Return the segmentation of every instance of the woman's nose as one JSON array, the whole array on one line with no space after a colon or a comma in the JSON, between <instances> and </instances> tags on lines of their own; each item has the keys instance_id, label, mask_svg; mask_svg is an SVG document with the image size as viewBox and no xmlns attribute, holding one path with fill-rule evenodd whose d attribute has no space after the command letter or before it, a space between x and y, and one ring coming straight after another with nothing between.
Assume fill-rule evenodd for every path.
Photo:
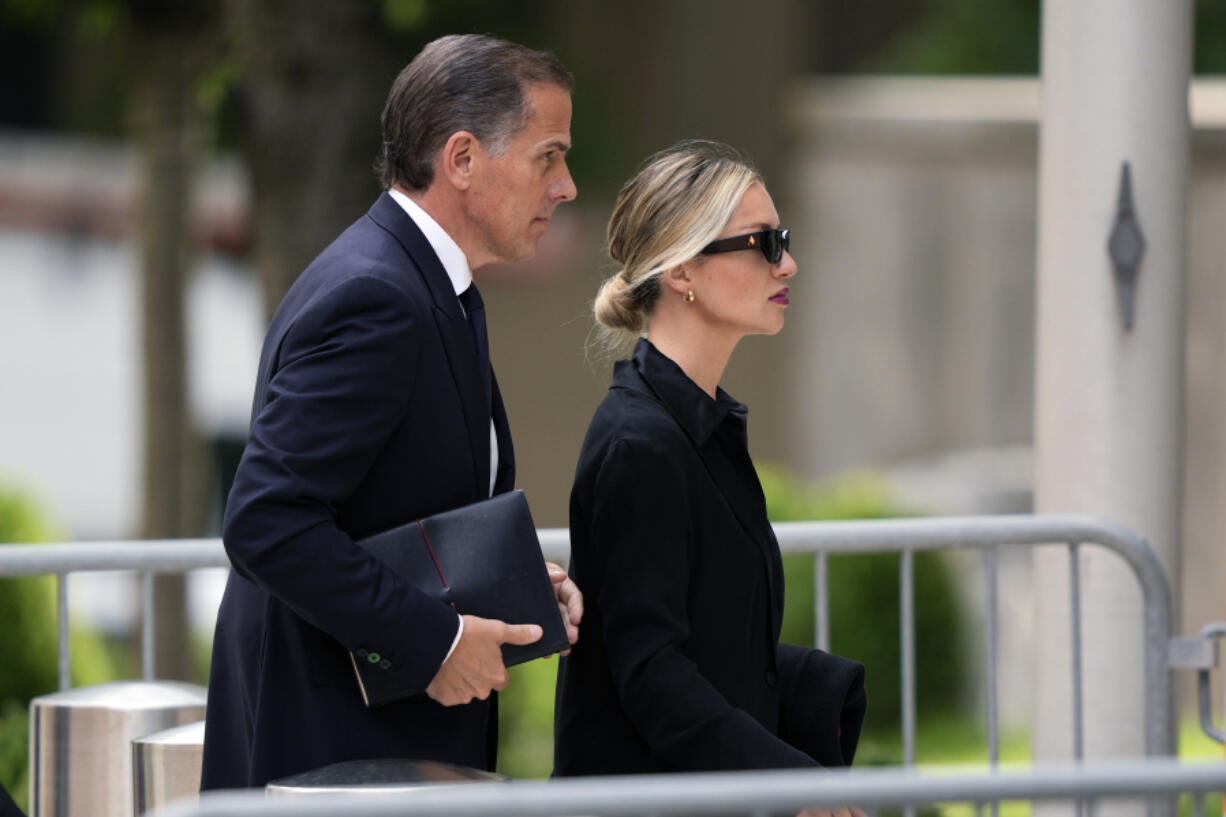
<instances>
[{"instance_id":1,"label":"woman's nose","mask_svg":"<svg viewBox=\"0 0 1226 817\"><path fill-rule=\"evenodd\" d=\"M789 252L785 250L779 262L775 267L774 273L775 277L786 279L791 277L798 272L798 266Z\"/></svg>"}]
</instances>

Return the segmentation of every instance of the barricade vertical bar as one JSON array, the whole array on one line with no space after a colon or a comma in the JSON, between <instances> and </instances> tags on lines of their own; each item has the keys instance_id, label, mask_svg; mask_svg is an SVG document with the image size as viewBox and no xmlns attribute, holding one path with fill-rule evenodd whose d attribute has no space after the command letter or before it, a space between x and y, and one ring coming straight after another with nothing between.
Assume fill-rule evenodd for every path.
<instances>
[{"instance_id":1,"label":"barricade vertical bar","mask_svg":"<svg viewBox=\"0 0 1226 817\"><path fill-rule=\"evenodd\" d=\"M998 707L997 690L998 580L998 566L996 549L991 546L984 549L985 581L985 642L986 680L985 699L987 711L988 753L989 769L994 771L998 766L999 760ZM991 808L993 817L999 817L999 801L992 801Z\"/></svg>"},{"instance_id":2,"label":"barricade vertical bar","mask_svg":"<svg viewBox=\"0 0 1226 817\"><path fill-rule=\"evenodd\" d=\"M1073 756L1075 762L1080 763L1084 760L1083 705L1082 697L1083 687L1081 653L1080 579L1079 560L1079 543L1071 542L1069 546L1069 579L1071 632L1070 636L1072 671L1071 688L1073 740ZM1085 817L1087 802L1079 798L1076 802L1076 817Z\"/></svg>"},{"instance_id":3,"label":"barricade vertical bar","mask_svg":"<svg viewBox=\"0 0 1226 817\"><path fill-rule=\"evenodd\" d=\"M1079 762L1084 760L1083 708L1083 685L1081 652L1082 646L1081 617L1080 610L1079 543L1069 543L1070 562L1069 579L1071 631L1072 687L1071 691L1073 739L1073 758Z\"/></svg>"},{"instance_id":4,"label":"barricade vertical bar","mask_svg":"<svg viewBox=\"0 0 1226 817\"><path fill-rule=\"evenodd\" d=\"M914 640L914 573L913 569L914 551L905 548L901 553L900 564L900 596L902 679L902 709L904 756L904 766L911 767L915 765L915 663ZM914 805L908 804L903 812L908 817L914 817L915 811Z\"/></svg>"},{"instance_id":5,"label":"barricade vertical bar","mask_svg":"<svg viewBox=\"0 0 1226 817\"><path fill-rule=\"evenodd\" d=\"M816 552L815 565L814 596L816 646L820 649L826 651L830 651L830 635L827 560L827 553L823 549Z\"/></svg>"},{"instance_id":6,"label":"barricade vertical bar","mask_svg":"<svg viewBox=\"0 0 1226 817\"><path fill-rule=\"evenodd\" d=\"M69 573L58 573L57 578L58 653L58 687L61 691L71 687L68 594Z\"/></svg>"},{"instance_id":7,"label":"barricade vertical bar","mask_svg":"<svg viewBox=\"0 0 1226 817\"><path fill-rule=\"evenodd\" d=\"M142 575L142 594L141 617L142 645L142 677L146 680L151 680L155 677L154 664L155 627L153 609L154 605L153 578L153 571L144 571Z\"/></svg>"},{"instance_id":8,"label":"barricade vertical bar","mask_svg":"<svg viewBox=\"0 0 1226 817\"><path fill-rule=\"evenodd\" d=\"M915 731L914 598L913 569L914 551L907 549L901 552L900 565L901 689L902 724L904 751L904 765L913 766L915 762Z\"/></svg>"}]
</instances>

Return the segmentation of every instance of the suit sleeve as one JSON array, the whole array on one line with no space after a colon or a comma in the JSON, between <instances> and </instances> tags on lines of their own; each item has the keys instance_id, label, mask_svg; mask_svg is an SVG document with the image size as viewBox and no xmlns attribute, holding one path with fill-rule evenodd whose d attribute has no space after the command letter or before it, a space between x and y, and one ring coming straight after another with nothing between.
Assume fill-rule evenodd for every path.
<instances>
[{"instance_id":1,"label":"suit sleeve","mask_svg":"<svg viewBox=\"0 0 1226 817\"><path fill-rule=\"evenodd\" d=\"M235 569L350 650L365 647L391 661L388 671L404 683L406 692L423 691L438 670L457 632L458 618L453 610L426 597L354 543L337 525L337 514L362 481L373 460L401 421L412 390L421 329L408 296L386 281L371 277L352 278L324 295L298 318L283 340L265 404L254 419L227 506L222 538Z\"/></svg>"},{"instance_id":2,"label":"suit sleeve","mask_svg":"<svg viewBox=\"0 0 1226 817\"><path fill-rule=\"evenodd\" d=\"M702 544L692 540L686 496L687 480L675 457L649 443L621 441L613 446L596 477L591 517L591 555L599 584L598 603L603 613L603 633L613 680L623 710L654 752L682 771L814 766L814 761L770 732L746 712L733 706L700 674L697 665L683 653L689 634L688 582L690 553Z\"/></svg>"}]
</instances>

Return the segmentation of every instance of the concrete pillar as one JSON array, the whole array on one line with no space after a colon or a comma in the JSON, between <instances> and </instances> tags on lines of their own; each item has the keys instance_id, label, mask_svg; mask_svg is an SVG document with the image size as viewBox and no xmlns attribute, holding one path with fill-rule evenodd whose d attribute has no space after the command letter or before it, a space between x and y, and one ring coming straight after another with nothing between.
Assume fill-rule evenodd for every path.
<instances>
[{"instance_id":1,"label":"concrete pillar","mask_svg":"<svg viewBox=\"0 0 1226 817\"><path fill-rule=\"evenodd\" d=\"M1036 511L1090 513L1124 524L1146 537L1159 555L1178 599L1184 384L1185 205L1189 129L1188 100L1192 14L1191 0L1045 0L1043 5L1042 108L1040 143L1036 406ZM1085 757L1139 756L1145 753L1140 595L1131 572L1116 557L1088 546L1081 549ZM1036 555L1036 702L1033 749L1036 761L1056 761L1073 756L1069 642L1069 558L1066 548L1050 548ZM1133 328L1125 329L1107 244L1116 213L1122 163L1130 164L1134 207L1146 246L1136 282Z\"/></svg>"}]
</instances>

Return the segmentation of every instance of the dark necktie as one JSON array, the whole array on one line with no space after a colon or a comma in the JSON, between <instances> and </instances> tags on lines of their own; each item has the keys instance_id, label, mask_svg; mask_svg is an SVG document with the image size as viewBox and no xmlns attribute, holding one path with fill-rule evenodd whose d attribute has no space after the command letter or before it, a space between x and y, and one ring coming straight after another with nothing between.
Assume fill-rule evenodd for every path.
<instances>
[{"instance_id":1,"label":"dark necktie","mask_svg":"<svg viewBox=\"0 0 1226 817\"><path fill-rule=\"evenodd\" d=\"M458 296L465 311L475 346L481 382L485 399L487 416L490 410L491 381L488 339L485 318L484 303L474 282Z\"/></svg>"}]
</instances>

